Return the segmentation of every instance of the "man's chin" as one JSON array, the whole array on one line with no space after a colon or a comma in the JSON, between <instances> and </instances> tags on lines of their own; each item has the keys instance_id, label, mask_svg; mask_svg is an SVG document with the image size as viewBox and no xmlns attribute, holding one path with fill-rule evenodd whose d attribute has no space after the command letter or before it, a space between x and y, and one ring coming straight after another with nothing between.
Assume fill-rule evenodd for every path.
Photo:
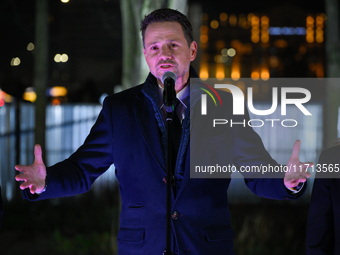
<instances>
[{"instance_id":1,"label":"man's chin","mask_svg":"<svg viewBox=\"0 0 340 255\"><path fill-rule=\"evenodd\" d=\"M158 73L160 77L161 80L161 76L162 77L164 73L168 72L172 72L176 74L177 77L178 75L177 71L173 68L163 68L159 70Z\"/></svg>"}]
</instances>

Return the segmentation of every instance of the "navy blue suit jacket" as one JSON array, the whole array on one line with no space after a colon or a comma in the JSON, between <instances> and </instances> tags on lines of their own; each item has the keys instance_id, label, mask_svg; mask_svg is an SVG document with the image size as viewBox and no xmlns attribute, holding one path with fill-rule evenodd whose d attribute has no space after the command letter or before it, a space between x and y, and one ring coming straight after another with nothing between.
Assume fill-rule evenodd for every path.
<instances>
[{"instance_id":1,"label":"navy blue suit jacket","mask_svg":"<svg viewBox=\"0 0 340 255\"><path fill-rule=\"evenodd\" d=\"M340 180L338 175L337 178L318 178L319 174L317 172L313 188L307 224L307 238L306 242L307 246L307 255L335 255L340 254L340 242L339 244L340 236ZM325 150L320 155L318 163L321 167L324 164L334 167L336 163L340 167L340 146L336 146Z\"/></svg>"},{"instance_id":2,"label":"navy blue suit jacket","mask_svg":"<svg viewBox=\"0 0 340 255\"><path fill-rule=\"evenodd\" d=\"M126 255L147 254L162 254L165 247L166 209L166 185L163 180L166 174L165 152L166 144L166 128L158 105L157 82L154 76L150 74L144 84L108 97L104 101L103 108L97 120L85 142L70 158L47 169L48 181L47 190L38 197L24 191L25 198L33 200L75 195L89 190L95 179L114 163L116 168L116 176L119 182L122 205L120 219L120 228L118 236L118 254ZM230 179L190 179L189 167L190 163L190 145L189 141L190 123L190 112L188 107L183 124L182 138L176 165L177 195L172 197L172 210L178 212L178 217L172 220L172 226L174 235L173 246L178 254L233 254L233 243L232 239L234 235L231 225L227 193ZM228 149L228 162L237 166L267 163L276 164L264 148L258 135L250 128L240 128L236 127L222 135L226 138L219 143ZM264 197L276 199L294 199L301 195L292 195L284 186L282 179L257 179L246 178L246 183L253 192ZM204 144L205 151L212 151L218 143ZM232 99L230 93L225 93L227 98L223 102L229 101L232 109ZM196 74L192 68L191 75ZM232 116L232 110L227 115Z\"/></svg>"},{"instance_id":3,"label":"navy blue suit jacket","mask_svg":"<svg viewBox=\"0 0 340 255\"><path fill-rule=\"evenodd\" d=\"M1 229L1 224L3 213L4 208L3 207L3 203L1 193L1 185L0 187L0 227Z\"/></svg>"}]
</instances>

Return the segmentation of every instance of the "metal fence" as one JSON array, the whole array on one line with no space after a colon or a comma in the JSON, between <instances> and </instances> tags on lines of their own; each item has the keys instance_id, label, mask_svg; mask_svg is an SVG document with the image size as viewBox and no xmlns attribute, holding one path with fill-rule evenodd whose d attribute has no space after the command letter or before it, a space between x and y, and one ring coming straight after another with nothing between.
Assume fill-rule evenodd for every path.
<instances>
[{"instance_id":1,"label":"metal fence","mask_svg":"<svg viewBox=\"0 0 340 255\"><path fill-rule=\"evenodd\" d=\"M46 134L41 134L46 136L46 165L52 165L68 157L82 144L95 121L101 109L101 105L65 104L66 105L48 106L46 110ZM19 162L16 162L16 112L15 105L7 104L0 108L0 182L3 192L3 197L10 201L13 196L16 171L13 166L18 163L28 165L33 163L34 159L34 129L35 117L34 106L31 104L22 104L20 108L20 143ZM95 192L99 192L101 188L107 184L115 181L114 170L114 165L96 181L93 187Z\"/></svg>"},{"instance_id":2,"label":"metal fence","mask_svg":"<svg viewBox=\"0 0 340 255\"><path fill-rule=\"evenodd\" d=\"M299 109L292 105L287 107L287 116L283 118L281 115L281 107L278 107L277 111L270 115L262 116L254 115L250 112L250 119L258 120L262 120L264 124L260 127L252 127L258 133L262 140L264 145L272 157L274 159L280 164L286 165L291 155L294 143L297 139L301 140L301 147L299 155L300 162L312 161L316 164L320 153L322 149L323 140L322 138L323 134L322 113L323 107L321 103L311 103L306 106L306 108L313 116L305 116ZM250 192L250 190L246 189L243 179L239 178L234 178L231 183L230 188L231 192L229 198L230 203L245 202L256 203L262 199ZM298 201L309 202L314 176L313 174L308 184L306 194ZM257 103L255 106L256 109L261 110L269 109L271 105L267 103ZM295 127L284 127L286 126L292 126L296 124L292 121L288 124L289 120L283 127L282 121L289 119L299 121ZM258 121L254 121L254 126L260 126Z\"/></svg>"},{"instance_id":3,"label":"metal fence","mask_svg":"<svg viewBox=\"0 0 340 255\"><path fill-rule=\"evenodd\" d=\"M66 158L80 146L86 137L89 131L96 119L101 108L101 105L66 104L59 106L47 106L46 131L46 152L47 164L51 165ZM274 159L282 164L286 164L290 156L295 139L300 139L302 143L300 154L300 161L312 161L316 162L322 146L322 107L321 103L310 104L307 108L312 113L313 118L302 116L300 111L296 108L287 110L291 114L289 118L294 118L299 120L298 126L294 128L286 128L279 125L279 122L275 122L275 128L271 127L270 123L260 128L254 128L259 134L263 140L265 146ZM15 114L16 116L15 105L6 105L0 108L0 182L3 192L3 197L9 200L13 197L16 170L14 170L16 150L15 152L16 135L15 131L16 121ZM20 136L20 164L31 164L34 159L33 151L34 145L34 106L31 104L22 104L20 112L21 113ZM248 201L256 202L260 199L254 195L246 188L242 179L236 178L231 183L230 190L228 191L230 202L233 203ZM114 165L96 181L93 188L96 192L100 192L101 188L111 184L115 181L114 170ZM250 119L282 119L278 112L274 115L262 117L250 115ZM271 106L265 103L261 103L255 106L258 109L267 109ZM308 201L308 194L303 200ZM309 185L309 194L312 186L313 185Z\"/></svg>"}]
</instances>

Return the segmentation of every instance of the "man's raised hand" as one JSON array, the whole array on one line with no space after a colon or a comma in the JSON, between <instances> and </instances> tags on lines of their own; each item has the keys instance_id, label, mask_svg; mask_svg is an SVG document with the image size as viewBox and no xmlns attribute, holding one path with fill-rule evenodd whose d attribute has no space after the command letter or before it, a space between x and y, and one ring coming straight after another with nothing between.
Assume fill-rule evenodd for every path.
<instances>
[{"instance_id":1,"label":"man's raised hand","mask_svg":"<svg viewBox=\"0 0 340 255\"><path fill-rule=\"evenodd\" d=\"M307 171L307 168L312 166L315 165L311 162L307 162L303 163L299 161L299 154L301 141L297 140L294 145L292 154L288 162L287 166L288 170L285 175L284 182L285 186L288 188L294 188L301 182L305 182L307 178L308 178L312 175Z\"/></svg>"},{"instance_id":2,"label":"man's raised hand","mask_svg":"<svg viewBox=\"0 0 340 255\"><path fill-rule=\"evenodd\" d=\"M23 190L27 188L31 189L30 190L30 193L33 194L42 192L45 187L46 175L46 168L44 163L42 159L42 151L40 145L36 144L34 150L35 159L33 164L29 166L20 165L16 165L15 168L16 170L22 172L14 178L18 181L25 181L19 186Z\"/></svg>"}]
</instances>

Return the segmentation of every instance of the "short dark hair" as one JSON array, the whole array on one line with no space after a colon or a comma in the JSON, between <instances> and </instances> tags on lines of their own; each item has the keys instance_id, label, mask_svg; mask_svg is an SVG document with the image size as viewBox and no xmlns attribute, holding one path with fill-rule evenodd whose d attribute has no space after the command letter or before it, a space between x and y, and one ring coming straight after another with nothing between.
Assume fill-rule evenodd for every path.
<instances>
[{"instance_id":1,"label":"short dark hair","mask_svg":"<svg viewBox=\"0 0 340 255\"><path fill-rule=\"evenodd\" d=\"M193 36L193 30L191 24L186 16L180 12L179 11L168 8L161 8L163 9L158 9L152 12L148 15L144 17L144 19L141 23L141 30L142 34L143 46L145 47L144 41L146 28L150 24L158 22L168 22L166 21L174 22L178 22L182 27L184 34L185 37L188 43L189 48L190 44L194 41Z\"/></svg>"}]
</instances>

